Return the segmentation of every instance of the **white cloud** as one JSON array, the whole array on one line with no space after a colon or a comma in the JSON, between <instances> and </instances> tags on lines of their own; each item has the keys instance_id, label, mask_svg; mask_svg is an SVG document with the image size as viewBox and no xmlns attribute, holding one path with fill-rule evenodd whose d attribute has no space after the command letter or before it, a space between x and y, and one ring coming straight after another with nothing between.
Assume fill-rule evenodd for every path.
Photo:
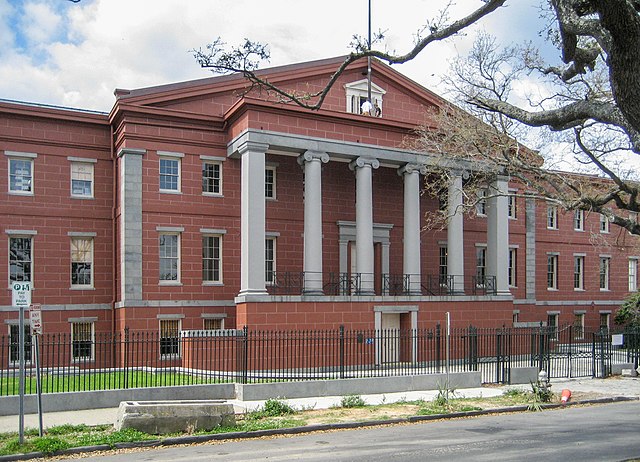
<instances>
[{"instance_id":1,"label":"white cloud","mask_svg":"<svg viewBox=\"0 0 640 462\"><path fill-rule=\"evenodd\" d=\"M22 30L25 37L30 44L43 44L53 39L59 34L62 21L61 16L54 11L49 5L37 2L30 2L24 5L21 22L22 22Z\"/></svg>"}]
</instances>

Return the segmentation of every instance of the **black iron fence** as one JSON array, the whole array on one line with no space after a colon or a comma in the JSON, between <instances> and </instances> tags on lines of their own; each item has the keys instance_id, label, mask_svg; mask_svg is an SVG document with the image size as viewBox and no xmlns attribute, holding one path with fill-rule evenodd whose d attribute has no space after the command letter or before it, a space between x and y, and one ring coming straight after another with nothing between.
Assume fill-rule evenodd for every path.
<instances>
[{"instance_id":1,"label":"black iron fence","mask_svg":"<svg viewBox=\"0 0 640 462\"><path fill-rule=\"evenodd\" d=\"M171 333L126 331L120 334L94 334L92 341L76 340L69 335L57 334L38 336L38 350L43 392L57 392L234 382L240 383L396 376L473 371L480 371L483 383L510 383L512 368L525 367L546 370L550 377L606 377L614 364L629 364L637 368L640 355L640 331L612 332L604 328L591 333L575 327L498 328L492 329L471 327L451 329L449 338L438 324L432 329L392 330L323 330L289 331L224 330L184 331L175 336ZM0 396L18 393L18 355L17 338L3 335L0 339ZM35 393L35 368L36 340L26 337L26 393Z\"/></svg>"}]
</instances>

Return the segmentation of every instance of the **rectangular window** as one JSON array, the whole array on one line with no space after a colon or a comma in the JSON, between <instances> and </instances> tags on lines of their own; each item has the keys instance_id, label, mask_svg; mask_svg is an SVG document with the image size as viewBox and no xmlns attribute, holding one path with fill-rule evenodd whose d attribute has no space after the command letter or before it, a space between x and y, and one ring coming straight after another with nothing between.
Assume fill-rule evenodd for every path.
<instances>
[{"instance_id":1,"label":"rectangular window","mask_svg":"<svg viewBox=\"0 0 640 462\"><path fill-rule=\"evenodd\" d=\"M9 192L21 194L33 194L33 160L28 158L9 158Z\"/></svg>"},{"instance_id":2,"label":"rectangular window","mask_svg":"<svg viewBox=\"0 0 640 462\"><path fill-rule=\"evenodd\" d=\"M600 290L609 290L610 274L610 257L600 257L599 278L599 284Z\"/></svg>"},{"instance_id":3,"label":"rectangular window","mask_svg":"<svg viewBox=\"0 0 640 462\"><path fill-rule=\"evenodd\" d=\"M604 215L600 215L600 232L603 233L609 233L610 229L610 221L608 217Z\"/></svg>"},{"instance_id":4,"label":"rectangular window","mask_svg":"<svg viewBox=\"0 0 640 462\"><path fill-rule=\"evenodd\" d=\"M547 255L547 288L555 290L558 289L558 255Z\"/></svg>"},{"instance_id":5,"label":"rectangular window","mask_svg":"<svg viewBox=\"0 0 640 462\"><path fill-rule=\"evenodd\" d=\"M636 292L638 288L637 282L638 258L630 258L628 268L628 292Z\"/></svg>"},{"instance_id":6,"label":"rectangular window","mask_svg":"<svg viewBox=\"0 0 640 462\"><path fill-rule=\"evenodd\" d=\"M32 238L28 237L11 237L9 240L9 277L10 282L32 281Z\"/></svg>"},{"instance_id":7,"label":"rectangular window","mask_svg":"<svg viewBox=\"0 0 640 462\"><path fill-rule=\"evenodd\" d=\"M441 246L439 249L439 284L446 286L448 282L447 280L448 268L448 248L445 246Z\"/></svg>"},{"instance_id":8,"label":"rectangular window","mask_svg":"<svg viewBox=\"0 0 640 462\"><path fill-rule=\"evenodd\" d=\"M71 283L72 287L84 286L85 287L91 287L93 279L93 239L89 238L71 238Z\"/></svg>"},{"instance_id":9,"label":"rectangular window","mask_svg":"<svg viewBox=\"0 0 640 462\"><path fill-rule=\"evenodd\" d=\"M558 229L558 210L557 206L553 205L548 205L547 208L547 228L550 229Z\"/></svg>"},{"instance_id":10,"label":"rectangular window","mask_svg":"<svg viewBox=\"0 0 640 462\"><path fill-rule=\"evenodd\" d=\"M220 330L224 329L224 318L206 318L202 321L204 321L204 330Z\"/></svg>"},{"instance_id":11,"label":"rectangular window","mask_svg":"<svg viewBox=\"0 0 640 462\"><path fill-rule=\"evenodd\" d=\"M517 287L517 249L513 248L509 249L508 276L508 285L511 287Z\"/></svg>"},{"instance_id":12,"label":"rectangular window","mask_svg":"<svg viewBox=\"0 0 640 462\"><path fill-rule=\"evenodd\" d=\"M604 330L608 330L610 326L610 313L600 313L600 329Z\"/></svg>"},{"instance_id":13,"label":"rectangular window","mask_svg":"<svg viewBox=\"0 0 640 462\"><path fill-rule=\"evenodd\" d=\"M268 199L276 199L276 168L270 166L265 168L265 197Z\"/></svg>"},{"instance_id":14,"label":"rectangular window","mask_svg":"<svg viewBox=\"0 0 640 462\"><path fill-rule=\"evenodd\" d=\"M77 361L80 360L93 360L94 356L94 344L93 340L94 336L94 322L74 322L72 325L72 348L73 360Z\"/></svg>"},{"instance_id":15,"label":"rectangular window","mask_svg":"<svg viewBox=\"0 0 640 462\"><path fill-rule=\"evenodd\" d=\"M165 158L161 157L160 160L160 178L159 176L160 191L171 192L180 192L180 159L174 158Z\"/></svg>"},{"instance_id":16,"label":"rectangular window","mask_svg":"<svg viewBox=\"0 0 640 462\"><path fill-rule=\"evenodd\" d=\"M557 314L548 314L547 320L547 324L550 340L557 340L558 328L558 319L559 315Z\"/></svg>"},{"instance_id":17,"label":"rectangular window","mask_svg":"<svg viewBox=\"0 0 640 462\"><path fill-rule=\"evenodd\" d=\"M575 210L574 213L574 230L579 231L584 231L584 211L582 210Z\"/></svg>"},{"instance_id":18,"label":"rectangular window","mask_svg":"<svg viewBox=\"0 0 640 462\"><path fill-rule=\"evenodd\" d=\"M517 199L515 195L509 195L508 198L508 217L512 219L517 219L517 203L516 199Z\"/></svg>"},{"instance_id":19,"label":"rectangular window","mask_svg":"<svg viewBox=\"0 0 640 462\"><path fill-rule=\"evenodd\" d=\"M180 269L179 234L159 234L159 279L161 282L166 281L180 282L180 278L179 267Z\"/></svg>"},{"instance_id":20,"label":"rectangular window","mask_svg":"<svg viewBox=\"0 0 640 462\"><path fill-rule=\"evenodd\" d=\"M584 266L585 256L574 256L574 290L584 290Z\"/></svg>"},{"instance_id":21,"label":"rectangular window","mask_svg":"<svg viewBox=\"0 0 640 462\"><path fill-rule=\"evenodd\" d=\"M476 250L476 286L484 286L486 282L485 283L486 273L486 247L478 247Z\"/></svg>"},{"instance_id":22,"label":"rectangular window","mask_svg":"<svg viewBox=\"0 0 640 462\"><path fill-rule=\"evenodd\" d=\"M222 162L203 162L202 167L202 192L205 194L218 195L222 194Z\"/></svg>"},{"instance_id":23,"label":"rectangular window","mask_svg":"<svg viewBox=\"0 0 640 462\"><path fill-rule=\"evenodd\" d=\"M203 282L213 282L218 283L222 282L221 265L222 254L221 251L221 236L215 235L210 236L202 236L202 274Z\"/></svg>"},{"instance_id":24,"label":"rectangular window","mask_svg":"<svg viewBox=\"0 0 640 462\"><path fill-rule=\"evenodd\" d=\"M276 247L276 242L275 238L267 238L265 241L265 280L267 284L275 284L276 259L276 255L275 251Z\"/></svg>"},{"instance_id":25,"label":"rectangular window","mask_svg":"<svg viewBox=\"0 0 640 462\"><path fill-rule=\"evenodd\" d=\"M486 199L486 191L484 190L480 190L477 195L476 212L478 216L486 216L486 208L487 204Z\"/></svg>"},{"instance_id":26,"label":"rectangular window","mask_svg":"<svg viewBox=\"0 0 640 462\"><path fill-rule=\"evenodd\" d=\"M180 356L180 319L164 319L160 321L160 355L162 359L176 358Z\"/></svg>"},{"instance_id":27,"label":"rectangular window","mask_svg":"<svg viewBox=\"0 0 640 462\"><path fill-rule=\"evenodd\" d=\"M581 313L576 313L575 315L573 328L574 332L574 339L579 340L584 339L584 332L585 314Z\"/></svg>"},{"instance_id":28,"label":"rectangular window","mask_svg":"<svg viewBox=\"0 0 640 462\"><path fill-rule=\"evenodd\" d=\"M20 340L19 335L19 324L11 324L9 327L9 358L11 363L19 363L19 344ZM24 348L25 362L31 362L32 358L32 339L30 327L28 321L24 325L25 344Z\"/></svg>"},{"instance_id":29,"label":"rectangular window","mask_svg":"<svg viewBox=\"0 0 640 462\"><path fill-rule=\"evenodd\" d=\"M93 182L94 184L94 167L92 163L74 162L71 165L71 195L75 197L82 197L89 198L93 197L94 193Z\"/></svg>"}]
</instances>

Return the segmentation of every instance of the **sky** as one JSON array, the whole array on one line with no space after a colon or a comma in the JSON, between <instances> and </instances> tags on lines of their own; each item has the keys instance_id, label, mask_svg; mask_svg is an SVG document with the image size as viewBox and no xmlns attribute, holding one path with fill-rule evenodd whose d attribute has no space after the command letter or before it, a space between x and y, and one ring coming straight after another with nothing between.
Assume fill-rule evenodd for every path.
<instances>
[{"instance_id":1,"label":"sky","mask_svg":"<svg viewBox=\"0 0 640 462\"><path fill-rule=\"evenodd\" d=\"M115 88L132 89L209 77L211 71L200 68L190 52L220 37L229 44L239 44L245 38L269 43L271 59L264 67L321 59L347 54L352 35L367 35L367 0L325 0L321 2L301 0L82 0L78 3L62 0L0 0L0 99L48 104L109 112L115 100L113 94ZM536 0L508 0L506 5L458 38L428 46L414 61L394 67L420 84L442 94L441 75L447 71L449 59L468 50L478 30L482 28L494 34L502 43L511 44L538 39L538 32L542 27ZM445 0L372 0L372 29L385 31L387 50L406 53L412 46L416 31L445 6ZM451 18L459 17L482 5L481 0L458 0L450 9Z\"/></svg>"}]
</instances>

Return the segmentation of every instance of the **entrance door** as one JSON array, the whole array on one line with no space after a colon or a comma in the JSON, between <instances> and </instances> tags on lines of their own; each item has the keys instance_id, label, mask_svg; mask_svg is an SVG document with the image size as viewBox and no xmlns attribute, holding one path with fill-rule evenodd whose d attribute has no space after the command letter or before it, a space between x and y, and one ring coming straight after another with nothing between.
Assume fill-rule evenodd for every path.
<instances>
[{"instance_id":1,"label":"entrance door","mask_svg":"<svg viewBox=\"0 0 640 462\"><path fill-rule=\"evenodd\" d=\"M380 334L381 340L381 363L394 363L399 361L399 345L400 341L399 337L400 333L400 313L382 313L381 320L381 330Z\"/></svg>"}]
</instances>

